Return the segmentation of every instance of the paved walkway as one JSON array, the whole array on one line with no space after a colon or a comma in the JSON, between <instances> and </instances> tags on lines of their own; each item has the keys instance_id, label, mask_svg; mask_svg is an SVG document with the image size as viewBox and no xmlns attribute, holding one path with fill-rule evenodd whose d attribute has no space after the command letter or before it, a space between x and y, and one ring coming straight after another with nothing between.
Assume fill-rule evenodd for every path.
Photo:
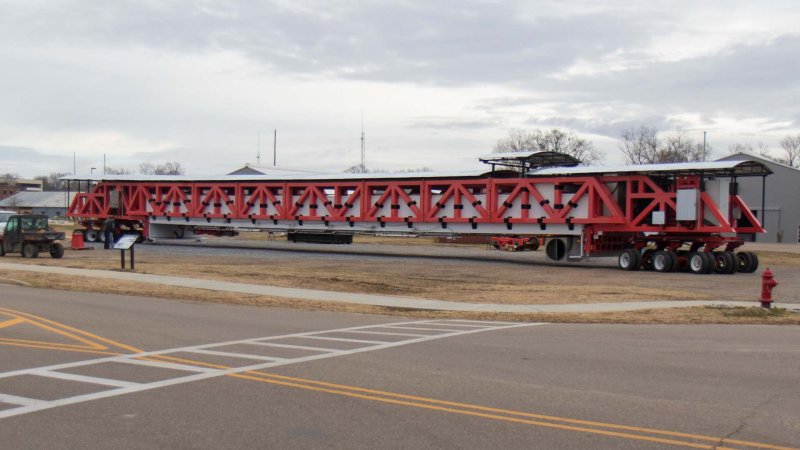
<instances>
[{"instance_id":1,"label":"paved walkway","mask_svg":"<svg viewBox=\"0 0 800 450\"><path fill-rule=\"evenodd\" d=\"M758 302L726 301L641 301L633 302L536 305L515 304L469 303L406 297L329 291L247 284L222 281L115 271L86 269L6 263L0 263L0 269L119 280L225 292L242 293L304 300L359 304L419 310L497 312L508 313L527 313L604 312L631 311L649 309L716 305L731 306L757 306ZM781 307L800 311L800 304L780 304Z\"/></svg>"}]
</instances>

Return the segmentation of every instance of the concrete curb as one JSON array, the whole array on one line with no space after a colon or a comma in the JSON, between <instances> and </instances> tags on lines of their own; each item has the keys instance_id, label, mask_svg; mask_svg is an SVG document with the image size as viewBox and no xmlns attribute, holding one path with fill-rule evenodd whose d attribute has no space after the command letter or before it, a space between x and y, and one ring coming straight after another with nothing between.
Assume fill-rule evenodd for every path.
<instances>
[{"instance_id":1,"label":"concrete curb","mask_svg":"<svg viewBox=\"0 0 800 450\"><path fill-rule=\"evenodd\" d=\"M751 307L758 306L758 302L726 301L645 301L610 303L532 305L481 303L468 303L419 298L328 291L237 283L231 282L115 271L6 263L0 263L0 269L107 279L218 291L269 296L302 300L357 304L417 310L448 311L468 312L472 311L506 313L576 313L615 312L682 307L705 306ZM781 304L780 306L800 312L800 304Z\"/></svg>"}]
</instances>

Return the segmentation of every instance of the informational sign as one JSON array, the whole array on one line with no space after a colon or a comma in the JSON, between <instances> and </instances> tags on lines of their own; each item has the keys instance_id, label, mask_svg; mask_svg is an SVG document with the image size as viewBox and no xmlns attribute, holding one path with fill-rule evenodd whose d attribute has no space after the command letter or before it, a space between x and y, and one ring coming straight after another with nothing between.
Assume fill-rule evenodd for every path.
<instances>
[{"instance_id":1,"label":"informational sign","mask_svg":"<svg viewBox=\"0 0 800 450\"><path fill-rule=\"evenodd\" d=\"M130 249L134 244L140 236L137 234L126 234L121 236L114 245L112 249L126 250Z\"/></svg>"}]
</instances>

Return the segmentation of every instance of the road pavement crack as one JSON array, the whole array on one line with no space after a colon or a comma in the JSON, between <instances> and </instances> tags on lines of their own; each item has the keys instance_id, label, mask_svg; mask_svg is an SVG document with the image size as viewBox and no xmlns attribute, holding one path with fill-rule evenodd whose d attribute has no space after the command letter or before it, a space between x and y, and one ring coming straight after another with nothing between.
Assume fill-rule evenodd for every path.
<instances>
[{"instance_id":1,"label":"road pavement crack","mask_svg":"<svg viewBox=\"0 0 800 450\"><path fill-rule=\"evenodd\" d=\"M734 430L722 437L720 439L712 448L716 449L726 444L726 442L743 431L743 430L750 420L754 418L758 411L772 402L782 394L777 393L750 409L744 417L740 421L739 425Z\"/></svg>"}]
</instances>

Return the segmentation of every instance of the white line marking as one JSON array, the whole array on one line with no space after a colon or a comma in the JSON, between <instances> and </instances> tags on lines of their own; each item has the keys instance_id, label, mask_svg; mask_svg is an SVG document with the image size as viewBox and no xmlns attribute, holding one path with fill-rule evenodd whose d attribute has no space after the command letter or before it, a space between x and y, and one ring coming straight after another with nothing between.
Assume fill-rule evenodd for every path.
<instances>
[{"instance_id":1,"label":"white line marking","mask_svg":"<svg viewBox=\"0 0 800 450\"><path fill-rule=\"evenodd\" d=\"M371 344L383 344L388 342L386 341L382 341L364 340L345 338L328 337L324 336L305 336L302 338L309 339L313 339L326 340L346 342L362 343Z\"/></svg>"},{"instance_id":2,"label":"white line marking","mask_svg":"<svg viewBox=\"0 0 800 450\"><path fill-rule=\"evenodd\" d=\"M420 334L401 333L385 332L376 331L360 330L355 331L349 331L345 333L369 334L386 335L397 336L418 337L422 336L426 336L428 335Z\"/></svg>"},{"instance_id":3,"label":"white line marking","mask_svg":"<svg viewBox=\"0 0 800 450\"><path fill-rule=\"evenodd\" d=\"M310 350L324 352L336 352L341 349L306 346L285 344L274 343L258 342L245 342L244 345L256 345L274 347L286 348L295 349Z\"/></svg>"},{"instance_id":4,"label":"white line marking","mask_svg":"<svg viewBox=\"0 0 800 450\"><path fill-rule=\"evenodd\" d=\"M211 373L219 371L218 369L175 363L143 360L125 357L126 358L118 358L111 361L116 362L131 364L176 370L194 372L206 372ZM134 355L135 357L139 357L138 355Z\"/></svg>"},{"instance_id":5,"label":"white line marking","mask_svg":"<svg viewBox=\"0 0 800 450\"><path fill-rule=\"evenodd\" d=\"M258 355L235 353L216 351L207 350L203 349L197 349L193 350L187 350L187 352L221 356L237 358L260 360L269 361L283 361L287 358L271 357Z\"/></svg>"},{"instance_id":6,"label":"white line marking","mask_svg":"<svg viewBox=\"0 0 800 450\"><path fill-rule=\"evenodd\" d=\"M5 394L0 394L0 402L9 404L13 404L25 406L37 405L38 404L46 403L46 401L36 399Z\"/></svg>"},{"instance_id":7,"label":"white line marking","mask_svg":"<svg viewBox=\"0 0 800 450\"><path fill-rule=\"evenodd\" d=\"M443 333L462 332L465 330L449 329L441 329L426 327L428 328L419 327L397 326L387 326L382 328L399 329L417 330L432 331L438 331ZM493 328L484 328L476 331L488 330Z\"/></svg>"},{"instance_id":8,"label":"white line marking","mask_svg":"<svg viewBox=\"0 0 800 450\"><path fill-rule=\"evenodd\" d=\"M35 371L31 372L32 375L65 380L117 387L130 387L140 385L140 383L136 383L124 381L80 375L53 371L42 370L40 371Z\"/></svg>"},{"instance_id":9,"label":"white line marking","mask_svg":"<svg viewBox=\"0 0 800 450\"><path fill-rule=\"evenodd\" d=\"M447 319L448 322L453 321L451 322L468 323L476 323L489 324L494 326L501 325L518 325L523 322L514 322L492 321L473 320L463 319ZM431 322L430 320L426 322Z\"/></svg>"},{"instance_id":10,"label":"white line marking","mask_svg":"<svg viewBox=\"0 0 800 450\"><path fill-rule=\"evenodd\" d=\"M420 323L422 324L439 325L453 327L459 327L480 328L492 328L492 327L485 325L475 325L465 324L447 323L427 322L423 322L425 323Z\"/></svg>"},{"instance_id":11,"label":"white line marking","mask_svg":"<svg viewBox=\"0 0 800 450\"><path fill-rule=\"evenodd\" d=\"M23 406L0 411L0 419L68 405L133 393L222 376L249 372L305 362L392 348L444 338L478 333L492 330L502 330L521 327L544 325L544 323L517 323L517 324L470 330L459 330L448 333L426 336L394 342L384 342L348 350L331 351L326 353L247 366L227 369L211 369L167 363L156 363L131 358L139 358L195 350L202 346L178 348L108 358L104 358L16 371L0 374L0 378L48 370L51 371L63 368L91 365L103 362L121 362L182 370L192 370L199 373L185 376L87 394L64 398L52 401L37 401L29 399L19 399L26 402ZM332 339L315 335L354 330L362 330L374 327L386 327L387 325L372 325L359 327L284 335L235 341L231 341L227 344L251 343L258 341L284 339L296 337L308 337L314 339ZM406 322L389 325L415 324L419 322ZM205 345L216 346L224 343ZM375 341L365 341L370 344Z\"/></svg>"}]
</instances>

